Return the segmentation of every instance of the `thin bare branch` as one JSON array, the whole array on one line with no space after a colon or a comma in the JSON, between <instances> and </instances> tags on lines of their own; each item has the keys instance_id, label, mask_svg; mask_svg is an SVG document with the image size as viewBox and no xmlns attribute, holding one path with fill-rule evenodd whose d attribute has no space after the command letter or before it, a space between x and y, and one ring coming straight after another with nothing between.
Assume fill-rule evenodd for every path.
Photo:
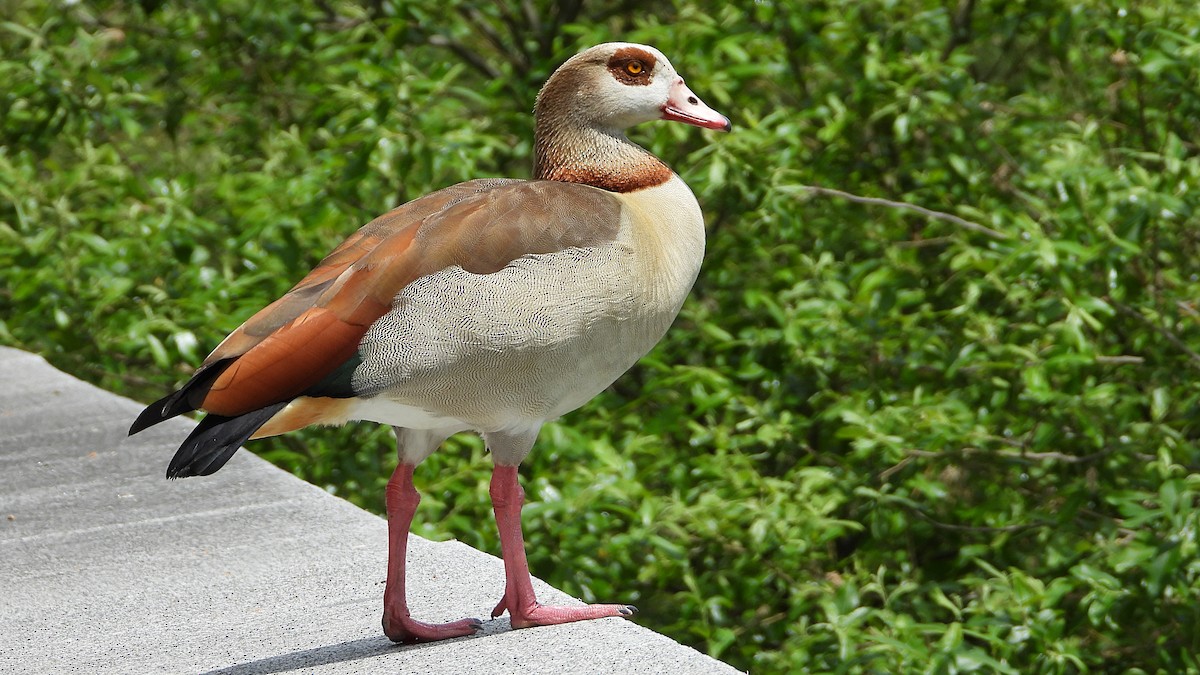
<instances>
[{"instance_id":1,"label":"thin bare branch","mask_svg":"<svg viewBox=\"0 0 1200 675\"><path fill-rule=\"evenodd\" d=\"M517 12L506 3L496 3L496 8L501 22L507 30L510 41L516 50L524 52L525 44L525 37L529 33L530 27Z\"/></svg>"},{"instance_id":2,"label":"thin bare branch","mask_svg":"<svg viewBox=\"0 0 1200 675\"><path fill-rule=\"evenodd\" d=\"M494 68L489 62L476 52L456 41L442 35L432 35L427 38L429 44L438 47L447 48L460 58L491 79L497 79L501 77L501 73Z\"/></svg>"},{"instance_id":3,"label":"thin bare branch","mask_svg":"<svg viewBox=\"0 0 1200 675\"><path fill-rule=\"evenodd\" d=\"M1024 524L1018 524L1002 526L961 525L942 522L935 519L918 509L909 508L910 512L937 528L950 531L967 532L1013 533L1051 525L1050 521L1039 520Z\"/></svg>"},{"instance_id":4,"label":"thin bare branch","mask_svg":"<svg viewBox=\"0 0 1200 675\"><path fill-rule=\"evenodd\" d=\"M915 455L909 455L896 464L881 472L878 477L881 482L886 482L890 480L891 476L898 472L914 461Z\"/></svg>"},{"instance_id":5,"label":"thin bare branch","mask_svg":"<svg viewBox=\"0 0 1200 675\"><path fill-rule=\"evenodd\" d=\"M1112 356L1101 355L1094 357L1097 363L1108 365L1121 365L1132 364L1139 365L1144 363L1145 359L1141 356L1127 355L1116 355Z\"/></svg>"},{"instance_id":6,"label":"thin bare branch","mask_svg":"<svg viewBox=\"0 0 1200 675\"><path fill-rule=\"evenodd\" d=\"M933 237L934 238L908 240L896 242L894 245L898 248L921 248L951 244L953 241L953 237Z\"/></svg>"},{"instance_id":7,"label":"thin bare branch","mask_svg":"<svg viewBox=\"0 0 1200 675\"><path fill-rule=\"evenodd\" d=\"M906 453L913 457L936 458L940 459L965 457L971 455L985 454L1011 460L1028 462L1039 461L1054 461L1072 464L1090 463L1116 452L1115 448L1109 448L1087 455L1071 455L1054 451L1046 452L1013 451L995 450L991 451L973 447L967 447L955 452L937 452L914 449L907 449Z\"/></svg>"},{"instance_id":8,"label":"thin bare branch","mask_svg":"<svg viewBox=\"0 0 1200 675\"><path fill-rule=\"evenodd\" d=\"M1123 313L1140 321L1144 324L1154 329L1174 346L1188 356L1194 366L1200 367L1200 354L1193 350L1181 339L1171 331L1157 322L1147 317L1132 307L1116 301L1109 296L1107 301Z\"/></svg>"},{"instance_id":9,"label":"thin bare branch","mask_svg":"<svg viewBox=\"0 0 1200 675\"><path fill-rule=\"evenodd\" d=\"M965 229L983 234L996 239L1008 239L1010 235L948 213L936 211L912 204L879 198L861 196L835 189L806 185L797 185L798 188L817 194L821 194L839 197L854 202L912 211L930 218L946 221L957 225Z\"/></svg>"},{"instance_id":10,"label":"thin bare branch","mask_svg":"<svg viewBox=\"0 0 1200 675\"><path fill-rule=\"evenodd\" d=\"M519 48L512 48L506 44L501 36L478 9L468 6L462 12L463 17L476 33L480 35L504 58L523 75L527 75L530 69L530 65L523 50Z\"/></svg>"}]
</instances>

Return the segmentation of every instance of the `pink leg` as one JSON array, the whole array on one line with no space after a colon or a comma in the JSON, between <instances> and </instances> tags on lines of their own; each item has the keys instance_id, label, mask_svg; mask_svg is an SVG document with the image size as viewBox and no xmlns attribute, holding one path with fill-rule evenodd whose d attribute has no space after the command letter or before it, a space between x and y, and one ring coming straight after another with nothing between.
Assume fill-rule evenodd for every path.
<instances>
[{"instance_id":1,"label":"pink leg","mask_svg":"<svg viewBox=\"0 0 1200 675\"><path fill-rule=\"evenodd\" d=\"M517 479L517 466L498 466L494 469L490 491L500 536L506 576L506 588L504 596L492 612L492 618L498 617L506 610L511 614L511 623L514 628L565 623L596 618L615 616L631 616L637 609L630 605L598 604L575 607L542 606L536 599L526 558L520 516L525 494Z\"/></svg>"},{"instance_id":2,"label":"pink leg","mask_svg":"<svg viewBox=\"0 0 1200 675\"><path fill-rule=\"evenodd\" d=\"M465 619L443 624L429 624L412 619L406 602L405 571L407 544L412 518L421 498L412 481L414 465L402 463L397 466L386 488L386 505L388 517L389 543L389 558L384 599L383 628L385 633L392 641L405 643L433 641L468 635L480 628L481 622L475 619Z\"/></svg>"}]
</instances>

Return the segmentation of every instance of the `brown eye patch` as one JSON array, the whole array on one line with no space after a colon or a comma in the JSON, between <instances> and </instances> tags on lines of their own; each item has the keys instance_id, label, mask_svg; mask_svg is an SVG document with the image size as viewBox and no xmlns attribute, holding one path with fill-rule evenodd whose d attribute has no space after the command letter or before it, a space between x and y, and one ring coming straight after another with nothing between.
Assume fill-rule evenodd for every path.
<instances>
[{"instance_id":1,"label":"brown eye patch","mask_svg":"<svg viewBox=\"0 0 1200 675\"><path fill-rule=\"evenodd\" d=\"M657 60L654 55L642 49L634 47L622 47L615 52L606 65L610 72L618 81L628 85L646 85L650 83L650 75L654 68Z\"/></svg>"}]
</instances>

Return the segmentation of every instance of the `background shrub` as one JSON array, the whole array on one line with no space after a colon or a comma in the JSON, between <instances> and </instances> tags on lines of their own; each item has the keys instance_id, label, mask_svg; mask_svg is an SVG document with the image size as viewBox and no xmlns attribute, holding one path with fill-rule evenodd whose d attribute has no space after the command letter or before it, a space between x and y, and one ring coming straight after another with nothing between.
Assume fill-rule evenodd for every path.
<instances>
[{"instance_id":1,"label":"background shrub","mask_svg":"<svg viewBox=\"0 0 1200 675\"><path fill-rule=\"evenodd\" d=\"M637 602L640 622L754 672L838 671L1179 672L1200 669L1198 524L1200 293L1200 12L1194 3L1001 1L812 3L468 2L464 0L271 3L62 2L5 2L0 42L0 339L114 391L149 401L181 382L226 332L283 291L360 223L396 204L462 179L529 173L534 94L549 72L580 47L617 38L661 47L700 95L735 121L727 137L675 125L643 125L632 134L674 166L696 191L710 221L709 252L696 289L666 341L587 408L547 427L523 472L530 499L525 516L533 572L580 597ZM388 430L360 424L251 444L257 453L376 512L394 459ZM488 465L478 438L458 438L417 472L425 495L417 532L499 552L487 498ZM848 200L810 186L921 205L941 216Z\"/></svg>"}]
</instances>

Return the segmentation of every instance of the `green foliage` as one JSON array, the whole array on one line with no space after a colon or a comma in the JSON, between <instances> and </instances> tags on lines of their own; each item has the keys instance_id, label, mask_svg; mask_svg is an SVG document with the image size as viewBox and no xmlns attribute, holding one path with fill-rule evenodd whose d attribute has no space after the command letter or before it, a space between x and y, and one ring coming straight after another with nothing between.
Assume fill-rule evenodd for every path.
<instances>
[{"instance_id":1,"label":"green foliage","mask_svg":"<svg viewBox=\"0 0 1200 675\"><path fill-rule=\"evenodd\" d=\"M488 175L528 176L534 93L548 72L579 47L615 38L660 46L703 98L735 121L728 137L663 123L636 129L633 136L675 165L698 195L711 224L706 266L685 312L663 344L593 404L546 429L526 466L528 552L536 574L587 599L637 602L643 623L754 672L1195 672L1200 669L1200 521L1200 352L1200 10L1192 3L959 2L761 3L740 7L696 0L660 6L532 2L533 16L502 4L453 0L433 6L399 2L221 3L203 8L161 3L8 3L0 39L0 341L41 352L67 371L147 401L179 382L230 329L287 288L356 225L397 203L459 180ZM257 443L255 451L364 507L378 510L393 461L388 431L360 424ZM487 461L478 438L456 438L417 473L425 497L416 530L499 552L487 501ZM810 185L922 205L979 226L830 197Z\"/></svg>"}]
</instances>

